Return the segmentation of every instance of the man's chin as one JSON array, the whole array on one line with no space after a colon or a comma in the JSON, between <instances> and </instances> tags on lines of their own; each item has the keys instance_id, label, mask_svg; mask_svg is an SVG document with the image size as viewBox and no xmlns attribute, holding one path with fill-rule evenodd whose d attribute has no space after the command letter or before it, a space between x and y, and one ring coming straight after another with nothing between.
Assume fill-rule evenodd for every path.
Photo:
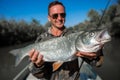
<instances>
[{"instance_id":1,"label":"man's chin","mask_svg":"<svg viewBox=\"0 0 120 80\"><path fill-rule=\"evenodd\" d=\"M62 28L64 25L57 25L58 28Z\"/></svg>"}]
</instances>

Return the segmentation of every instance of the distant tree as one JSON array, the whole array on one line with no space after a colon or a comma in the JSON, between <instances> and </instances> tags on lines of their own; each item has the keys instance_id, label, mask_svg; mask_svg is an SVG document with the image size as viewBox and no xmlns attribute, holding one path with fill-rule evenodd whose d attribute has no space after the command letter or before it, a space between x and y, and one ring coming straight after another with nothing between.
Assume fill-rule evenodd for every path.
<instances>
[{"instance_id":1,"label":"distant tree","mask_svg":"<svg viewBox=\"0 0 120 80\"><path fill-rule=\"evenodd\" d=\"M115 10L115 14L112 21L112 26L110 30L110 32L112 36L120 38L120 0L118 0L118 4L115 5L116 9Z\"/></svg>"},{"instance_id":2,"label":"distant tree","mask_svg":"<svg viewBox=\"0 0 120 80\"><path fill-rule=\"evenodd\" d=\"M88 23L86 22L82 23L80 23L74 26L73 29L73 30L78 31L83 31L87 29L87 27Z\"/></svg>"},{"instance_id":3,"label":"distant tree","mask_svg":"<svg viewBox=\"0 0 120 80\"><path fill-rule=\"evenodd\" d=\"M90 22L98 24L97 23L99 22L100 16L98 12L92 9L88 12L88 16L90 20Z\"/></svg>"},{"instance_id":4,"label":"distant tree","mask_svg":"<svg viewBox=\"0 0 120 80\"><path fill-rule=\"evenodd\" d=\"M31 24L33 26L37 26L41 25L39 21L33 18Z\"/></svg>"},{"instance_id":5,"label":"distant tree","mask_svg":"<svg viewBox=\"0 0 120 80\"><path fill-rule=\"evenodd\" d=\"M52 24L48 21L44 26L45 29L48 29L51 25Z\"/></svg>"},{"instance_id":6,"label":"distant tree","mask_svg":"<svg viewBox=\"0 0 120 80\"><path fill-rule=\"evenodd\" d=\"M0 19L0 38L1 36L0 41L0 46L6 46L10 45L19 44L30 41L35 41L36 37L42 33L43 32L44 32L43 26L38 23L37 20L33 20L31 24L30 22L30 24L25 21L26 20L21 20L17 22L16 20L12 19L8 20L4 19Z\"/></svg>"},{"instance_id":7,"label":"distant tree","mask_svg":"<svg viewBox=\"0 0 120 80\"><path fill-rule=\"evenodd\" d=\"M120 0L117 0L117 3L120 4Z\"/></svg>"}]
</instances>

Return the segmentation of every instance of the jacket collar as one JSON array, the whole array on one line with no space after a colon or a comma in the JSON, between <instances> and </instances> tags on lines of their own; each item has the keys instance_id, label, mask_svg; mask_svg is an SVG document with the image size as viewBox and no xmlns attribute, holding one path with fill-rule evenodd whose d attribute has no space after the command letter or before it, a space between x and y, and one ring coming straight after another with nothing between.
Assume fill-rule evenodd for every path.
<instances>
[{"instance_id":1,"label":"jacket collar","mask_svg":"<svg viewBox=\"0 0 120 80\"><path fill-rule=\"evenodd\" d=\"M66 27L65 27L61 35L59 36L64 36L64 35L67 31ZM52 35L51 28L52 27L48 28L48 33Z\"/></svg>"}]
</instances>

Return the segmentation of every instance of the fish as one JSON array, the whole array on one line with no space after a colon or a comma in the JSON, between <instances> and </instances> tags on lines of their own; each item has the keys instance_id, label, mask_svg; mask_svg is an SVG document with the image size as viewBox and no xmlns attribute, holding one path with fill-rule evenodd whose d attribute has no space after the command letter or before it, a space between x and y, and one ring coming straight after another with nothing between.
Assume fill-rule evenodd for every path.
<instances>
[{"instance_id":1,"label":"fish","mask_svg":"<svg viewBox=\"0 0 120 80\"><path fill-rule=\"evenodd\" d=\"M10 53L14 55L15 57L16 55L16 65L20 64L21 61L27 56L28 56L28 52L32 49L34 49L40 52L41 55L43 55L43 60L46 62L52 62L61 63L59 66L63 63L69 61L71 61L77 58L75 55L75 54L77 51L88 52L96 52L102 48L105 43L110 41L111 40L111 36L110 36L108 31L106 29L104 30L98 30L84 31L72 33L66 36L62 36L60 37L54 38L44 41L36 43L31 44L26 46L25 47L13 50L10 51ZM54 64L53 67L56 67Z\"/></svg>"}]
</instances>

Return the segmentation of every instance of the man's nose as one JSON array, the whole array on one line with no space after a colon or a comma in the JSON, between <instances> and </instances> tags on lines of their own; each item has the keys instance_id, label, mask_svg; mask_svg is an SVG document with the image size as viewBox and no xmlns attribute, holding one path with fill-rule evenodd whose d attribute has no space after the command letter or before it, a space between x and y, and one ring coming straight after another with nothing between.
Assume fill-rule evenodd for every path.
<instances>
[{"instance_id":1,"label":"man's nose","mask_svg":"<svg viewBox=\"0 0 120 80\"><path fill-rule=\"evenodd\" d=\"M58 18L58 19L62 19L62 17L59 13Z\"/></svg>"}]
</instances>

